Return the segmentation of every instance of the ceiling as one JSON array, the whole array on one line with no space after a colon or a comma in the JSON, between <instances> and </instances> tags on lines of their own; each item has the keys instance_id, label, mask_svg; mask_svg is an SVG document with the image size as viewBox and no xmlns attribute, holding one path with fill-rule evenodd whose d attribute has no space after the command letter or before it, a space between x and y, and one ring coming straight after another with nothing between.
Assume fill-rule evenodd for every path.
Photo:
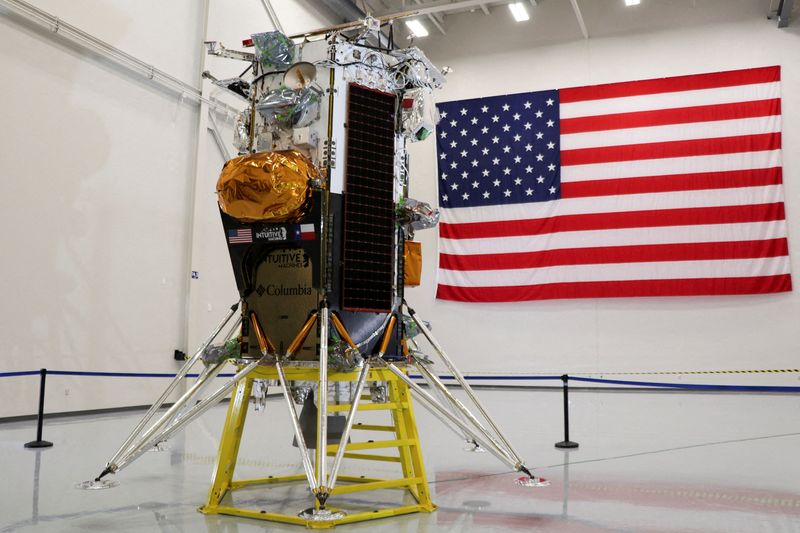
<instances>
[{"instance_id":1,"label":"ceiling","mask_svg":"<svg viewBox=\"0 0 800 533\"><path fill-rule=\"evenodd\" d=\"M494 19L501 18L510 25L516 25L508 8L509 0L345 0L362 11L376 17L418 10L420 14L414 17L420 20L432 35L446 35L471 13ZM625 7L625 0L522 0L531 18L546 16L548 12L556 11L560 12L569 11L569 27L560 28L565 31L578 32L578 37L592 38L595 18L603 19L614 13L636 13L637 18L644 20L662 16L665 10L695 9L699 4L716 3L711 0L642 0L638 6ZM760 16L772 17L778 26L786 26L792 18L800 17L800 1L788 0L730 0L731 8L735 9L737 4L747 4L750 8L757 7Z\"/></svg>"}]
</instances>

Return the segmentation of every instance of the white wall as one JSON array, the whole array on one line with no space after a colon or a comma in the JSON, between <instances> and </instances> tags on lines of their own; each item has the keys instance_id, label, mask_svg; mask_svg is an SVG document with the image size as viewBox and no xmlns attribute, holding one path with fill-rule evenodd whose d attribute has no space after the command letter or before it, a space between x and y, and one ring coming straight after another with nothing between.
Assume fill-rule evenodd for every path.
<instances>
[{"instance_id":1,"label":"white wall","mask_svg":"<svg viewBox=\"0 0 800 533\"><path fill-rule=\"evenodd\" d=\"M197 105L154 86L44 31L31 28L0 8L0 66L3 72L0 139L0 176L5 189L0 204L0 240L4 251L0 279L0 340L4 349L0 371L50 369L149 372L174 372L173 349L192 350L237 297L213 194L216 176L223 161L207 132L197 135L204 122ZM549 0L534 11L535 19L528 26L510 24L505 9L497 8L490 17L467 13L449 25L448 35L417 42L436 62L456 68L440 100L774 64L783 65L785 173L791 249L795 266L800 205L796 146L800 137L800 21L783 31L764 18L766 3L759 0L710 0L657 2L657 16L640 17L608 0L582 1L592 39L582 40L567 0ZM796 293L753 297L587 300L481 305L435 301L436 233L418 232L425 245L424 286L407 291L411 304L434 324L436 334L464 371L505 373L762 368L795 368L798 339L794 331L800 303ZM202 39L218 39L233 47L251 32L272 30L259 0L236 2L211 1L206 36L201 2L37 0L35 4L197 87L202 66L221 76L239 73L239 65L203 56ZM54 412L150 403L167 380L52 377L48 383L47 411ZM36 412L36 377L0 379L0 418ZM434 147L431 141L412 146L413 196L436 203ZM315 28L330 20L307 0L273 1L287 33ZM733 381L798 384L794 375L742 375ZM198 270L201 278L188 282L189 271Z\"/></svg>"},{"instance_id":2,"label":"white wall","mask_svg":"<svg viewBox=\"0 0 800 533\"><path fill-rule=\"evenodd\" d=\"M0 174L4 193L0 199L0 240L4 255L0 271L0 340L3 350L0 372L40 369L129 372L175 372L174 349L187 350L186 318L200 308L218 322L224 311L216 302L229 306L237 297L225 249L219 252L219 273L212 312L204 305L187 308L190 288L191 251L195 180L199 183L197 197L208 201L208 217L196 225L210 245L224 246L213 194L213 183L222 161L205 130L198 141L200 106L126 71L46 30L39 29L0 8L0 67L2 74L0 114ZM160 1L38 0L33 4L198 88L204 57L205 24L204 3L193 0ZM167 379L110 378L53 376L48 379L47 412L55 412L150 404L166 385ZM260 0L230 2L210 1L209 39L223 33L232 48L254 31L273 30ZM36 413L38 377L0 378L0 418ZM303 0L274 2L288 32L319 27L325 20ZM194 247L199 258L205 253L203 247Z\"/></svg>"},{"instance_id":3,"label":"white wall","mask_svg":"<svg viewBox=\"0 0 800 533\"><path fill-rule=\"evenodd\" d=\"M796 271L800 262L800 158L797 148L800 135L800 21L781 31L765 17L767 1L700 0L693 2L647 2L649 10L640 13L613 0L581 1L591 38L584 41L568 2L549 1L532 10L533 21L514 25L505 8L497 8L489 18L477 12L453 21L445 37L435 35L417 42L437 64L453 66L446 88L438 94L438 101L771 65L782 65L784 174L791 258ZM752 296L568 300L497 304L471 304L435 300L436 231L418 232L423 243L424 271L422 287L406 291L408 299L421 315L431 318L436 334L463 370L478 373L524 374L528 373L674 371L796 368L800 339L796 330L800 313L800 292ZM436 204L435 142L431 139L412 147L412 196ZM798 374L740 374L729 376L627 376L627 378L669 381L798 385Z\"/></svg>"}]
</instances>

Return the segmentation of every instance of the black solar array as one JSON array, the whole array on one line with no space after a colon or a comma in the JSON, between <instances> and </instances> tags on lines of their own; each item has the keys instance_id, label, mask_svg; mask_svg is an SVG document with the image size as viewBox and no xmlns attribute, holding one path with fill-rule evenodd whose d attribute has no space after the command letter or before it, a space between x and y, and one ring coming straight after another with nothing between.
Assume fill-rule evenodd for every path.
<instances>
[{"instance_id":1,"label":"black solar array","mask_svg":"<svg viewBox=\"0 0 800 533\"><path fill-rule=\"evenodd\" d=\"M348 310L375 311L390 311L392 301L393 248L395 226L393 198L394 164L395 96L350 84L347 130L344 232L343 308Z\"/></svg>"}]
</instances>

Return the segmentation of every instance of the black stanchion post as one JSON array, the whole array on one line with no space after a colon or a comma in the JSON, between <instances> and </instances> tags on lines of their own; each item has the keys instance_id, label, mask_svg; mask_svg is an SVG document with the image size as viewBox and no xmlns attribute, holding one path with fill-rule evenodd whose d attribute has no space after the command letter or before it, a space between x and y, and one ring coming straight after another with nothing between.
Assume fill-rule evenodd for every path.
<instances>
[{"instance_id":1,"label":"black stanchion post","mask_svg":"<svg viewBox=\"0 0 800 533\"><path fill-rule=\"evenodd\" d=\"M564 428L564 440L555 444L555 447L565 449L571 449L576 448L580 445L578 443L570 440L569 435L569 412L568 389L569 376L565 374L560 377L563 383L563 406Z\"/></svg>"},{"instance_id":2,"label":"black stanchion post","mask_svg":"<svg viewBox=\"0 0 800 533\"><path fill-rule=\"evenodd\" d=\"M48 441L42 440L43 422L44 411L45 389L47 370L43 367L40 371L39 407L38 411L37 432L37 436L36 440L25 443L23 447L30 448L44 448L53 446L53 443Z\"/></svg>"}]
</instances>

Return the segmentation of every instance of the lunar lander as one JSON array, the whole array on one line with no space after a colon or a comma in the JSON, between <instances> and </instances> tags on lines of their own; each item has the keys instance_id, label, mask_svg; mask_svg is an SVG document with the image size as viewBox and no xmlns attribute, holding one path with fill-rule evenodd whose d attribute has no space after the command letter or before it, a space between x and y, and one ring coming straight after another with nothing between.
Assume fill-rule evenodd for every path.
<instances>
[{"instance_id":1,"label":"lunar lander","mask_svg":"<svg viewBox=\"0 0 800 533\"><path fill-rule=\"evenodd\" d=\"M406 144L427 137L437 121L431 93L445 82L445 75L416 47L401 49L367 43L380 34L381 21L369 18L359 23L301 36L300 44L277 32L252 35L255 53L228 50L216 42L207 43L209 54L251 62L252 77L212 81L248 99L250 105L236 120L235 144L242 155L226 162L217 185L220 212L240 299L186 363L96 478L85 485L98 489L114 483L107 476L115 474L232 393L207 502L199 510L324 528L344 523L435 509L428 487L413 410L412 397L463 438L471 450L486 450L510 467L525 474L518 482L531 486L545 483L532 475L424 322L405 301L404 288L419 270L412 233L436 225L438 212L407 196L409 172ZM278 386L288 409L304 473L292 476L234 480L234 470L251 395L264 397L267 386ZM308 508L296 514L237 507L228 496L242 487L304 482L310 491ZM347 509L342 495L397 488L410 495L405 504L364 511ZM467 394L472 410L449 392L416 342L424 339ZM399 477L384 480L340 473L344 461L356 469L361 462L396 463ZM160 417L155 415L196 363L204 366L197 380ZM238 371L212 392L206 391L228 362ZM366 411L387 411L389 422L381 424L358 422ZM408 376L411 369L429 385L425 389ZM385 438L364 440L358 437L368 432Z\"/></svg>"}]
</instances>

